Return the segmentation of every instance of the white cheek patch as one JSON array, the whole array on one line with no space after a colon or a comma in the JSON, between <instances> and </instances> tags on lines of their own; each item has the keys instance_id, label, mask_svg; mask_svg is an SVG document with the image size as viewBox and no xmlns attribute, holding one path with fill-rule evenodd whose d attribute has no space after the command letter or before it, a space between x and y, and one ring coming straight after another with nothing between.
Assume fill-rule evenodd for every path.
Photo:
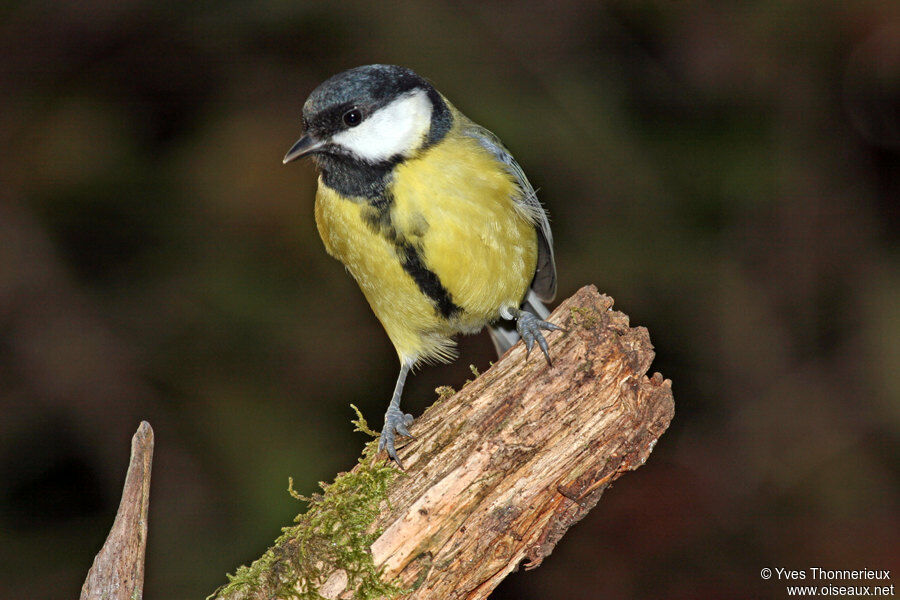
<instances>
[{"instance_id":1,"label":"white cheek patch","mask_svg":"<svg viewBox=\"0 0 900 600\"><path fill-rule=\"evenodd\" d=\"M331 142L338 144L365 161L380 162L397 155L406 156L421 146L431 124L432 104L424 90L415 90L400 97L376 111L359 125L336 134L332 137Z\"/></svg>"}]
</instances>

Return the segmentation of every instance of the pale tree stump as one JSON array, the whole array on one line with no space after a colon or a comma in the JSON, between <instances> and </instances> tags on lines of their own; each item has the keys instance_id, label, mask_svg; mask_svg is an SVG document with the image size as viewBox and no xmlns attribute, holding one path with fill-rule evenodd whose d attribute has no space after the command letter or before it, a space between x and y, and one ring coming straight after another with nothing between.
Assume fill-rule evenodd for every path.
<instances>
[{"instance_id":1,"label":"pale tree stump","mask_svg":"<svg viewBox=\"0 0 900 600\"><path fill-rule=\"evenodd\" d=\"M314 500L308 517L301 517L257 563L238 572L229 585L217 591L217 598L372 598L384 591L365 576L365 560L373 566L372 574L403 592L391 596L413 599L483 599L524 560L526 569L538 567L569 527L595 506L605 489L624 473L642 466L675 413L670 381L657 374L646 376L654 355L646 328L630 328L627 315L612 309L613 300L589 285L561 304L548 319L567 330L548 334L553 366L548 365L538 350L526 361L523 344L517 344L490 369L453 395L445 394L412 425L413 439L398 451L407 472L394 477L394 469L367 457ZM357 507L336 519L321 516L336 505ZM382 494L346 504L341 495L370 494L376 487ZM371 518L363 526L348 523L371 511ZM363 553L350 548L362 539Z\"/></svg>"},{"instance_id":2,"label":"pale tree stump","mask_svg":"<svg viewBox=\"0 0 900 600\"><path fill-rule=\"evenodd\" d=\"M152 429L146 421L142 421L132 439L130 460L119 508L112 528L102 548L98 553L83 585L80 600L138 600L142 599L148 518L150 480L154 440Z\"/></svg>"}]
</instances>

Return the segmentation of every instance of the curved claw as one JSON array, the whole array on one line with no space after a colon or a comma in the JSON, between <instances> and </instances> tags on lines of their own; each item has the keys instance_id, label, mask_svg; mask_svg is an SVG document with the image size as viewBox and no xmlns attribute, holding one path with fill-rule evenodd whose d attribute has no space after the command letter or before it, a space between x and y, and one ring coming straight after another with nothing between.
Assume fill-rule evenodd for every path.
<instances>
[{"instance_id":1,"label":"curved claw","mask_svg":"<svg viewBox=\"0 0 900 600\"><path fill-rule=\"evenodd\" d=\"M524 342L526 346L526 359L528 358L535 342L536 342L541 349L548 363L552 366L552 362L549 353L549 348L546 340L541 332L541 329L550 331L557 330L562 330L562 328L552 323L540 319L531 313L526 311L520 311L517 316L516 321L516 328Z\"/></svg>"},{"instance_id":2,"label":"curved claw","mask_svg":"<svg viewBox=\"0 0 900 600\"><path fill-rule=\"evenodd\" d=\"M406 414L397 409L389 409L385 416L385 424L380 437L378 447L379 451L386 450L390 459L394 460L400 469L404 469L397 454L395 446L395 441L398 434L403 436L412 437L407 427L413 423L413 415L406 413Z\"/></svg>"}]
</instances>

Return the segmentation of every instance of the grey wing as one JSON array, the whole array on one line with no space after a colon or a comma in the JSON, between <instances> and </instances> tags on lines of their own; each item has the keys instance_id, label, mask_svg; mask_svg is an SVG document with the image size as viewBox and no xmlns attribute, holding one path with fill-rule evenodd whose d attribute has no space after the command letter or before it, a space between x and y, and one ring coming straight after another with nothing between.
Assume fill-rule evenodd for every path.
<instances>
[{"instance_id":1,"label":"grey wing","mask_svg":"<svg viewBox=\"0 0 900 600\"><path fill-rule=\"evenodd\" d=\"M536 225L538 236L538 253L536 269L531 288L540 300L550 303L556 295L557 281L552 236L548 216L521 167L502 143L492 132L470 121L466 120L461 129L463 134L475 139L509 169L521 191L520 196L516 198L517 206L525 217Z\"/></svg>"}]
</instances>

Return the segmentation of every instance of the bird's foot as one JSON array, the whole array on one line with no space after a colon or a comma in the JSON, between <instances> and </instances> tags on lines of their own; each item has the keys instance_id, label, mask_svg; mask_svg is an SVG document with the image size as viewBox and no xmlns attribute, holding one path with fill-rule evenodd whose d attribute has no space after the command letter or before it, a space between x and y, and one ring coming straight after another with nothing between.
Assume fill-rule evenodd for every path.
<instances>
[{"instance_id":1,"label":"bird's foot","mask_svg":"<svg viewBox=\"0 0 900 600\"><path fill-rule=\"evenodd\" d=\"M378 449L380 451L385 449L391 459L395 461L400 468L403 469L402 465L397 455L395 447L396 434L412 437L408 430L408 426L413 422L413 415L404 413L397 408L390 407L385 415L385 424L380 436Z\"/></svg>"},{"instance_id":2,"label":"bird's foot","mask_svg":"<svg viewBox=\"0 0 900 600\"><path fill-rule=\"evenodd\" d=\"M549 355L548 343L541 332L542 329L547 331L560 330L564 329L554 324L540 319L528 311L520 310L516 316L516 329L526 345L526 360L528 357L536 341L546 358L547 362L552 366L552 362Z\"/></svg>"}]
</instances>

